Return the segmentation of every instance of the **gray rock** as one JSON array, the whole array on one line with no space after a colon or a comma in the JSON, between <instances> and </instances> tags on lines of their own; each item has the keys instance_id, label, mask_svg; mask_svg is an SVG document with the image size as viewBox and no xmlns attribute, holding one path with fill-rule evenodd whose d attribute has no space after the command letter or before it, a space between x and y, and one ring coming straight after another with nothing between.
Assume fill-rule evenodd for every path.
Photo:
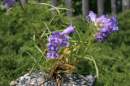
<instances>
[{"instance_id":1,"label":"gray rock","mask_svg":"<svg viewBox=\"0 0 130 86\"><path fill-rule=\"evenodd\" d=\"M10 84L10 86L16 86L17 82L15 81L11 81Z\"/></svg>"},{"instance_id":2,"label":"gray rock","mask_svg":"<svg viewBox=\"0 0 130 86\"><path fill-rule=\"evenodd\" d=\"M56 86L56 81L52 79L47 79L47 75L48 76L46 73L38 72L34 72L30 74L28 74L28 73L20 77L15 81L12 81L10 84L10 86ZM88 75L85 77L81 75L73 74L65 74L67 75L63 76L62 81L62 86L93 86L95 81L96 77L91 75Z\"/></svg>"}]
</instances>

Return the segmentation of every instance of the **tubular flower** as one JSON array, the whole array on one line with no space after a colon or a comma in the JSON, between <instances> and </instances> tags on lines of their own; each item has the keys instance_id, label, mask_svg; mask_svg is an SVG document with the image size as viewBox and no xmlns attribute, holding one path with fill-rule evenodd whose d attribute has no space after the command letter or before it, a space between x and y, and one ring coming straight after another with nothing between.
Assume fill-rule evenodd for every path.
<instances>
[{"instance_id":1,"label":"tubular flower","mask_svg":"<svg viewBox=\"0 0 130 86\"><path fill-rule=\"evenodd\" d=\"M88 16L91 21L93 22L97 21L96 20L97 15L92 11L90 11Z\"/></svg>"},{"instance_id":2,"label":"tubular flower","mask_svg":"<svg viewBox=\"0 0 130 86\"><path fill-rule=\"evenodd\" d=\"M95 37L96 40L102 42L100 41L104 41L112 32L115 32L119 30L118 27L118 22L116 17L114 16L111 17L111 18L105 15L104 15L97 17L97 15L93 12L91 10L88 16L91 22L93 22L97 28L98 31Z\"/></svg>"},{"instance_id":3,"label":"tubular flower","mask_svg":"<svg viewBox=\"0 0 130 86\"><path fill-rule=\"evenodd\" d=\"M72 26L67 27L63 32L54 32L49 36L48 41L48 46L47 44L48 47L47 58L51 59L55 59L59 57L59 56L58 52L60 48L69 47L70 43L69 45L69 34L74 33L74 27Z\"/></svg>"},{"instance_id":4,"label":"tubular flower","mask_svg":"<svg viewBox=\"0 0 130 86\"><path fill-rule=\"evenodd\" d=\"M7 9L11 8L15 3L15 0L4 0L3 3L4 8Z\"/></svg>"},{"instance_id":5,"label":"tubular flower","mask_svg":"<svg viewBox=\"0 0 130 86\"><path fill-rule=\"evenodd\" d=\"M61 34L70 34L75 32L74 27L71 25L67 27Z\"/></svg>"}]
</instances>

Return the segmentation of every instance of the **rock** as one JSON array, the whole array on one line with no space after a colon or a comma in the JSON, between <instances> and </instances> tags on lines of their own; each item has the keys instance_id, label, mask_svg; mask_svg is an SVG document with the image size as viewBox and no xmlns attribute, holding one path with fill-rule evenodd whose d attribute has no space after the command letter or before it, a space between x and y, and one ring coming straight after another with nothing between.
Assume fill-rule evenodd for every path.
<instances>
[{"instance_id":1,"label":"rock","mask_svg":"<svg viewBox=\"0 0 130 86\"><path fill-rule=\"evenodd\" d=\"M15 81L11 81L10 84L10 86L16 86L17 82Z\"/></svg>"},{"instance_id":2,"label":"rock","mask_svg":"<svg viewBox=\"0 0 130 86\"><path fill-rule=\"evenodd\" d=\"M89 76L86 76L86 78L88 86L93 86L95 81L96 77L91 75L87 75Z\"/></svg>"},{"instance_id":3,"label":"rock","mask_svg":"<svg viewBox=\"0 0 130 86\"><path fill-rule=\"evenodd\" d=\"M28 73L20 77L15 81L12 81L10 84L10 86L56 86L56 81L52 79L49 79L48 81L47 76L49 76L45 73L39 72L34 72L30 74L28 74ZM86 77L81 75L73 74L66 74L66 75L62 77L62 86L93 86L96 78L94 77L96 76L88 75Z\"/></svg>"}]
</instances>

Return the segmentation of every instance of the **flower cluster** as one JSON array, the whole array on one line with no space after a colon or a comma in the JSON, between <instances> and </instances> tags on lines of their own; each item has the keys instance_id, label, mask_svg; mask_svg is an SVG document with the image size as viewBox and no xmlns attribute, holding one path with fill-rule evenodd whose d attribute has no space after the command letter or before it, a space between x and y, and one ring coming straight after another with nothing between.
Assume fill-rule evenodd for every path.
<instances>
[{"instance_id":1,"label":"flower cluster","mask_svg":"<svg viewBox=\"0 0 130 86\"><path fill-rule=\"evenodd\" d=\"M105 40L112 32L114 32L118 31L118 24L117 20L115 16L112 16L110 19L108 16L104 15L97 17L97 16L94 12L90 11L88 16L92 23L93 22L94 23L98 30L98 33L96 35L96 40L101 42Z\"/></svg>"},{"instance_id":2,"label":"flower cluster","mask_svg":"<svg viewBox=\"0 0 130 86\"><path fill-rule=\"evenodd\" d=\"M52 36L49 36L48 40L49 44L48 42L48 47L47 58L52 59L58 58L59 56L58 52L60 48L67 47L69 47L69 34L74 33L74 27L70 25L70 26L66 28L63 32L54 32L50 35Z\"/></svg>"},{"instance_id":3,"label":"flower cluster","mask_svg":"<svg viewBox=\"0 0 130 86\"><path fill-rule=\"evenodd\" d=\"M5 9L8 9L14 5L16 1L14 0L4 0L3 3Z\"/></svg>"}]
</instances>

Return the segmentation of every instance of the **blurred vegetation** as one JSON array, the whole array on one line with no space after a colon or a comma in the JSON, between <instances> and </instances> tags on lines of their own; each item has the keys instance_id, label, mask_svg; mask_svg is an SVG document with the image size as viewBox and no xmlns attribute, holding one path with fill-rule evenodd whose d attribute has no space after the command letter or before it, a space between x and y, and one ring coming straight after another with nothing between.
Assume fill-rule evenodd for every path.
<instances>
[{"instance_id":1,"label":"blurred vegetation","mask_svg":"<svg viewBox=\"0 0 130 86\"><path fill-rule=\"evenodd\" d=\"M41 53L38 52L36 45L41 48L43 52L46 47L47 37L50 33L50 31L56 31L63 30L66 26L70 24L71 20L70 18L67 18L63 13L55 15L51 14L50 8L46 6L42 5L28 5L25 10L22 10L21 7L17 6L12 9L11 10L8 15L4 12L0 11L0 49L0 86L8 86L10 81L30 71L32 67L35 63L39 64L40 62L43 66L43 69L47 68L49 64L44 65L46 64L42 56L41 58ZM129 84L130 78L130 57L130 52L129 54L130 48L130 29L129 31L130 25L130 19L129 21L130 15L130 11L126 11L126 12L119 14L118 16L120 31L111 35L108 40L107 39L104 43L100 43L94 42L92 46L85 53L85 54L93 56L96 61L99 68L99 78L97 79L96 86L130 86L130 82ZM77 40L86 41L90 38L89 34L88 34L91 29L90 27L89 29L88 23L83 19L79 17L74 17L76 18L72 18L72 22L76 27L77 32L78 30L78 34L74 34L73 39ZM84 74L94 73L94 69L92 65L91 65L89 61L85 61L82 57L83 63L77 68L81 71L78 71L79 73ZM78 53L83 53L83 51L88 47L81 43L81 47ZM39 67L35 66L34 70L35 69L39 69ZM72 58L76 55L72 54ZM36 62L33 60L37 58ZM32 55L34 56L29 56Z\"/></svg>"}]
</instances>

